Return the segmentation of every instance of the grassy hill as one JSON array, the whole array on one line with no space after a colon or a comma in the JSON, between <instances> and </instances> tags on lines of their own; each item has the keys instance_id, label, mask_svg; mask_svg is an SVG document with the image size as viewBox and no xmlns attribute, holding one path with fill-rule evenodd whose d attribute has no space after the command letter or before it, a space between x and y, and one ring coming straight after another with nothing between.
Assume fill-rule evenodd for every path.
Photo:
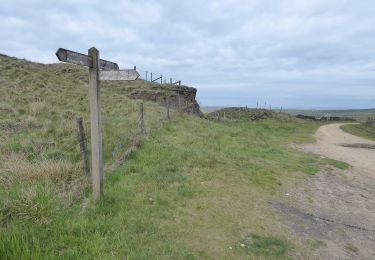
<instances>
[{"instance_id":1,"label":"grassy hill","mask_svg":"<svg viewBox=\"0 0 375 260\"><path fill-rule=\"evenodd\" d=\"M145 102L145 121L148 134L141 148L133 154L128 162L124 164L124 155L138 133L138 101L127 97L135 89L156 87L141 80L126 83L116 82L102 84L102 99L105 171L104 199L96 204L91 201L89 181L83 176L76 133L75 117L82 116L88 131L87 69L64 64L46 65L0 56L0 154L0 259L47 259L51 258L72 259L82 258L177 259L299 259L311 257L314 249L309 241L302 241L295 237L268 206L269 200L274 197L287 200L283 195L298 179L307 178L325 166L346 167L341 163L291 149L288 144L313 141L311 135L320 124L275 114L259 121L247 120L247 112L236 120L219 121L191 116L172 110L172 121L165 122L165 108L153 102Z\"/></svg>"}]
</instances>

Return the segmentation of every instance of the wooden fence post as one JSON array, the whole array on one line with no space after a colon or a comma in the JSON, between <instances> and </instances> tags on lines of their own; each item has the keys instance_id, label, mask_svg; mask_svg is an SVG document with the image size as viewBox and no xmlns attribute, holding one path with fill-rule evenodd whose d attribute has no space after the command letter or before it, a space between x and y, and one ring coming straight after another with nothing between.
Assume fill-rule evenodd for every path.
<instances>
[{"instance_id":1,"label":"wooden fence post","mask_svg":"<svg viewBox=\"0 0 375 260\"><path fill-rule=\"evenodd\" d=\"M78 135L80 147L80 151L83 164L83 168L85 176L89 177L90 175L90 168L89 164L88 153L86 144L85 131L84 133L83 121L82 117L80 117L76 119L78 130Z\"/></svg>"},{"instance_id":2,"label":"wooden fence post","mask_svg":"<svg viewBox=\"0 0 375 260\"><path fill-rule=\"evenodd\" d=\"M139 122L140 130L140 134L143 135L145 134L144 123L144 110L143 103L140 103L140 117Z\"/></svg>"},{"instance_id":3,"label":"wooden fence post","mask_svg":"<svg viewBox=\"0 0 375 260\"><path fill-rule=\"evenodd\" d=\"M166 108L167 116L167 120L170 120L170 110L169 97L166 97Z\"/></svg>"},{"instance_id":4,"label":"wooden fence post","mask_svg":"<svg viewBox=\"0 0 375 260\"><path fill-rule=\"evenodd\" d=\"M151 71L151 83L153 79L153 73Z\"/></svg>"},{"instance_id":5,"label":"wooden fence post","mask_svg":"<svg viewBox=\"0 0 375 260\"><path fill-rule=\"evenodd\" d=\"M103 166L102 143L102 131L101 126L100 103L100 91L99 68L99 52L94 46L88 50L88 54L92 60L92 64L89 68L89 81L90 103L90 111L91 133L92 160L92 174L93 194L94 200L100 199L103 194Z\"/></svg>"},{"instance_id":6,"label":"wooden fence post","mask_svg":"<svg viewBox=\"0 0 375 260\"><path fill-rule=\"evenodd\" d=\"M146 81L148 81L148 71L146 71Z\"/></svg>"},{"instance_id":7,"label":"wooden fence post","mask_svg":"<svg viewBox=\"0 0 375 260\"><path fill-rule=\"evenodd\" d=\"M172 78L170 78L170 84L172 84Z\"/></svg>"}]
</instances>

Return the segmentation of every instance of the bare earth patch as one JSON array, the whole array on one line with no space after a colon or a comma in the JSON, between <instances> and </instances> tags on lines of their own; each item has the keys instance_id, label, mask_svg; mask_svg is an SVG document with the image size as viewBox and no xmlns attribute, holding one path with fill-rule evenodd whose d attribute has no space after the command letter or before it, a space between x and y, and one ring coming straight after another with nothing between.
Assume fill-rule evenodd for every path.
<instances>
[{"instance_id":1,"label":"bare earth patch","mask_svg":"<svg viewBox=\"0 0 375 260\"><path fill-rule=\"evenodd\" d=\"M375 150L371 147L375 147L375 142L345 133L340 128L341 124L331 124L320 127L315 135L317 143L300 146L303 151L316 153L329 158L349 163L352 167L346 170L334 169L327 169L315 175L289 193L295 205L291 206L276 200L271 201L270 205L284 217L285 221L297 235L307 240L320 241L319 246L316 250L316 257L320 259L375 259Z\"/></svg>"}]
</instances>

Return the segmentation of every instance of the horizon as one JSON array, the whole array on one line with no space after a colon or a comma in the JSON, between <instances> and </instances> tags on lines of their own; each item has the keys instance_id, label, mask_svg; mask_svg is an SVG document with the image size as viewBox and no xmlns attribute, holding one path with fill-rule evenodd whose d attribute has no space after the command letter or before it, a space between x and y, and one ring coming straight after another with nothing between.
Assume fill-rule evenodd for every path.
<instances>
[{"instance_id":1,"label":"horizon","mask_svg":"<svg viewBox=\"0 0 375 260\"><path fill-rule=\"evenodd\" d=\"M321 0L302 2L286 0L276 2L255 0L251 1L234 0L178 3L169 0L140 2L128 1L115 1L110 5L102 5L100 1L81 2L67 1L56 3L40 0L31 3L23 0L5 0L0 11L1 22L0 30L3 41L0 42L0 53L41 63L59 63L54 52L61 47L84 53L92 46L98 47L102 58L116 62L123 68L131 68L135 65L143 79L147 71L173 79L198 89L197 99L204 106L256 106L257 101L276 107L311 109L364 109L375 107L375 20L373 16L375 6L372 1L332 1L328 3Z\"/></svg>"}]
</instances>

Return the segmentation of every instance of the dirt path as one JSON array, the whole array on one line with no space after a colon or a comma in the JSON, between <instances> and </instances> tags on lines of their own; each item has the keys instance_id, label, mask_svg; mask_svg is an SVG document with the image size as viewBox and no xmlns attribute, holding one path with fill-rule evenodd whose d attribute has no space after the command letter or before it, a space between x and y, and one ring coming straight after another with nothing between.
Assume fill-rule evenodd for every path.
<instances>
[{"instance_id":1,"label":"dirt path","mask_svg":"<svg viewBox=\"0 0 375 260\"><path fill-rule=\"evenodd\" d=\"M340 129L341 124L331 124L320 127L315 135L316 143L300 146L304 151L319 154L326 157L349 163L352 167L346 170L328 169L317 174L302 185L304 189L297 189L289 192L297 201L296 205L288 206L278 201L272 201L273 207L286 216L286 221L299 236L314 241L318 244L316 255L318 259L375 259L375 142L346 133Z\"/></svg>"},{"instance_id":2,"label":"dirt path","mask_svg":"<svg viewBox=\"0 0 375 260\"><path fill-rule=\"evenodd\" d=\"M375 179L375 149L364 149L352 147L344 147L347 146L360 146L359 144L367 145L368 147L375 146L375 141L373 141L352 135L342 131L340 126L344 124L332 124L328 125L325 125L319 128L315 135L317 142L313 144L304 146L305 150L310 152L317 153L330 158L347 162L357 171L363 172L370 175Z\"/></svg>"}]
</instances>

